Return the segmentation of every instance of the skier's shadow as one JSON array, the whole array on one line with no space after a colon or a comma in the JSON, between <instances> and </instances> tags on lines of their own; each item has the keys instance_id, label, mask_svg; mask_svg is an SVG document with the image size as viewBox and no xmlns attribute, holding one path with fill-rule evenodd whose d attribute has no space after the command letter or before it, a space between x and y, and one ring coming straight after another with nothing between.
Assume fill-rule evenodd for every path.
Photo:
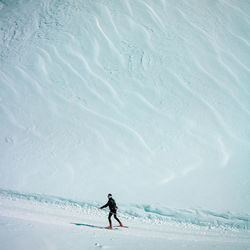
<instances>
[{"instance_id":1,"label":"skier's shadow","mask_svg":"<svg viewBox=\"0 0 250 250\"><path fill-rule=\"evenodd\" d=\"M70 223L77 226L83 226L88 227L101 229L105 229L107 227L103 227L89 224L75 223Z\"/></svg>"}]
</instances>

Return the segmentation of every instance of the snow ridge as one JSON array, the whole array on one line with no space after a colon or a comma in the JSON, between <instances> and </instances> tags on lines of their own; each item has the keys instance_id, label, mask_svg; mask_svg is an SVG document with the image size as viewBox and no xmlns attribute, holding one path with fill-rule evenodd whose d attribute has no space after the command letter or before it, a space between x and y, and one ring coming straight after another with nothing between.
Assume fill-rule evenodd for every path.
<instances>
[{"instance_id":1,"label":"snow ridge","mask_svg":"<svg viewBox=\"0 0 250 250\"><path fill-rule=\"evenodd\" d=\"M172 223L176 223L188 227L204 227L208 229L239 230L250 230L250 215L244 215L228 213L221 213L200 209L173 209L162 207L157 208L149 205L137 205L133 204L129 206L120 204L119 207L119 216L124 219L129 220L142 220L145 222L157 224ZM76 201L69 199L54 196L37 194L30 194L7 190L0 189L0 200L27 201L31 203L36 203L41 205L45 204L52 207L56 206L66 210L79 211L82 213L86 213L98 215L101 213L97 210L101 204L96 202L90 202Z\"/></svg>"}]
</instances>

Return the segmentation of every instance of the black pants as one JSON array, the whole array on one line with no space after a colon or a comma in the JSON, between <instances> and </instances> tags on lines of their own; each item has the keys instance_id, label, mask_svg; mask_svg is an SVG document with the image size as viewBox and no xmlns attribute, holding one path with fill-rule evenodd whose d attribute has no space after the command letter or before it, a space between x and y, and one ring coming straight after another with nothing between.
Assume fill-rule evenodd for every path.
<instances>
[{"instance_id":1,"label":"black pants","mask_svg":"<svg viewBox=\"0 0 250 250\"><path fill-rule=\"evenodd\" d=\"M113 214L114 216L114 217L118 222L120 225L122 224L119 219L118 219L116 215L116 211L112 212L114 211L110 211L108 218L110 226L112 226L111 218Z\"/></svg>"}]
</instances>

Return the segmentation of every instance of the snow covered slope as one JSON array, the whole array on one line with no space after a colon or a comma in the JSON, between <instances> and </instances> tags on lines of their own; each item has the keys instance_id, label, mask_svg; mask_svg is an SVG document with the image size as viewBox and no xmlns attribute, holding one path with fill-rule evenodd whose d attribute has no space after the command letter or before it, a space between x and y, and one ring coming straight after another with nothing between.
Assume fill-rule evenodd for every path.
<instances>
[{"instance_id":1,"label":"snow covered slope","mask_svg":"<svg viewBox=\"0 0 250 250\"><path fill-rule=\"evenodd\" d=\"M17 193L0 190L0 231L1 249L7 250L22 249L73 249L117 249L123 250L128 249L144 250L147 249L169 249L173 250L188 249L199 249L209 250L213 249L224 250L240 250L244 249L248 250L250 246L250 226L247 222L249 217L241 217L230 214L218 215L207 212L203 211L196 211L196 218L194 221L184 222L185 211L176 211L172 214L165 215L158 213L158 218L154 217L153 213L157 214L157 212L144 210L145 216L140 216L138 211L143 209L129 208L135 212L132 216L119 205L118 216L124 224L129 226L129 229L117 227L115 222L112 224L115 226L113 232L104 228L107 224L107 211L98 211L98 204L83 203L50 196ZM202 222L206 216L210 217L211 224L196 224ZM192 218L192 211L186 211L189 212L189 218ZM212 216L214 220L214 224L211 218ZM174 219L180 219L178 222Z\"/></svg>"},{"instance_id":2,"label":"snow covered slope","mask_svg":"<svg viewBox=\"0 0 250 250\"><path fill-rule=\"evenodd\" d=\"M112 192L122 203L153 204L157 207L202 208L206 210L249 212L250 202L250 42L250 3L246 0L185 0L180 1L166 0L43 0L39 1L23 0L0 0L0 188L22 192L47 194L79 200L88 200L102 202L107 193Z\"/></svg>"}]
</instances>

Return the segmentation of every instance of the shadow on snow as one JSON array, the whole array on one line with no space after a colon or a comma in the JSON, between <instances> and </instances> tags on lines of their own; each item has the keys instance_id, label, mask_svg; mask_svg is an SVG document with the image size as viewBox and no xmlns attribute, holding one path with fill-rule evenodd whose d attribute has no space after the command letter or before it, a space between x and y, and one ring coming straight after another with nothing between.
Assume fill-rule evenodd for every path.
<instances>
[{"instance_id":1,"label":"shadow on snow","mask_svg":"<svg viewBox=\"0 0 250 250\"><path fill-rule=\"evenodd\" d=\"M77 223L70 223L75 225L78 226L82 226L94 228L103 229L107 229L107 227L93 225L89 224Z\"/></svg>"}]
</instances>

